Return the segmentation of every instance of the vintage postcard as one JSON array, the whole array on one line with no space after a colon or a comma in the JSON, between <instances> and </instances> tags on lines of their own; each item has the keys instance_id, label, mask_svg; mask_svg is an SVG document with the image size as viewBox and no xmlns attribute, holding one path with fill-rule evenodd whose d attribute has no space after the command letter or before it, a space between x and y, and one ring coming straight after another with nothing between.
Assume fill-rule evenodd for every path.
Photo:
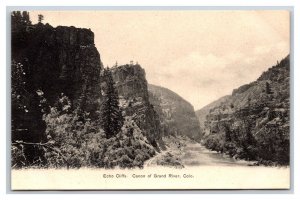
<instances>
[{"instance_id":1,"label":"vintage postcard","mask_svg":"<svg viewBox=\"0 0 300 200\"><path fill-rule=\"evenodd\" d=\"M112 10L78 11L14 10L11 14L11 184L11 190L133 190L246 189L290 189L290 14L289 10L196 10Z\"/></svg>"}]
</instances>

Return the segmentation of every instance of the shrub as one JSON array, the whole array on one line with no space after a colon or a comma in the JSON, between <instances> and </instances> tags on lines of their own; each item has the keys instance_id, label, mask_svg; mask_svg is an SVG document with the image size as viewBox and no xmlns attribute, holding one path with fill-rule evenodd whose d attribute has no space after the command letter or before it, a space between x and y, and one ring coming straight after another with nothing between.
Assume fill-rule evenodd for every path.
<instances>
[{"instance_id":1,"label":"shrub","mask_svg":"<svg viewBox=\"0 0 300 200\"><path fill-rule=\"evenodd\" d=\"M219 152L224 152L225 138L225 134L221 133L217 134L212 134L205 137L207 138L204 138L203 144L209 149Z\"/></svg>"},{"instance_id":2,"label":"shrub","mask_svg":"<svg viewBox=\"0 0 300 200\"><path fill-rule=\"evenodd\" d=\"M63 93L59 98L55 106L51 107L49 114L44 114L43 119L46 124L46 129L45 133L47 137L47 141L43 143L26 143L29 147L42 152L42 157L33 158L39 167L57 168L58 167L77 168L85 166L88 167L96 167L113 168L118 166L124 168L143 167L144 161L155 155L155 151L134 121L129 116L120 131L115 135L109 138L103 130L98 128L98 124L89 119L89 114L78 109L72 110L72 106L70 100ZM19 143L12 147L12 165L14 168L28 166L27 156L24 153L23 143Z\"/></svg>"},{"instance_id":3,"label":"shrub","mask_svg":"<svg viewBox=\"0 0 300 200\"><path fill-rule=\"evenodd\" d=\"M95 131L101 132L96 128L96 124L91 122L88 117L88 114L76 109L74 110L71 109L72 106L70 100L66 96L62 94L58 100L55 107L51 107L49 114L45 114L43 118L45 121L47 126L46 131L47 138L48 140L48 144L51 144L50 152L46 153L45 156L47 160L47 167L59 167L63 166L70 167L78 167L92 165L95 161L96 157L99 157L99 153L100 149L97 149L96 145L91 144L99 141L99 137L92 138L93 134L95 137Z\"/></svg>"},{"instance_id":4,"label":"shrub","mask_svg":"<svg viewBox=\"0 0 300 200\"><path fill-rule=\"evenodd\" d=\"M11 150L12 160L11 162L12 168L20 168L26 166L27 162L26 157L24 153L24 146L22 145L18 146L12 145Z\"/></svg>"},{"instance_id":5,"label":"shrub","mask_svg":"<svg viewBox=\"0 0 300 200\"><path fill-rule=\"evenodd\" d=\"M285 164L289 164L289 147L290 149L289 142L289 129L288 127L280 126L273 126L269 124L261 131L256 135L256 137L258 144L258 151L259 157L263 159L263 160L270 161L285 165Z\"/></svg>"},{"instance_id":6,"label":"shrub","mask_svg":"<svg viewBox=\"0 0 300 200\"><path fill-rule=\"evenodd\" d=\"M178 168L182 168L184 167L182 163L181 163L179 158L171 153L169 152L168 152L163 155L162 156L157 162L158 165L173 167Z\"/></svg>"},{"instance_id":7,"label":"shrub","mask_svg":"<svg viewBox=\"0 0 300 200\"><path fill-rule=\"evenodd\" d=\"M155 151L153 147L149 144L145 136L143 136L142 132L139 128L134 122L128 116L120 132L115 136L105 140L104 144L107 148L103 155L103 167L108 168L113 168L117 166L124 168L143 167L144 161L155 155Z\"/></svg>"}]
</instances>

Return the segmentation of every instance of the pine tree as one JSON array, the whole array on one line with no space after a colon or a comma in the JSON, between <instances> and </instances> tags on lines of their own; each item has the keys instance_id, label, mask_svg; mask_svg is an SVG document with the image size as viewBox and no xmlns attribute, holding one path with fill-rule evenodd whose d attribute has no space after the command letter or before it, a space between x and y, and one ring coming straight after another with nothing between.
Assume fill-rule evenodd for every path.
<instances>
[{"instance_id":1,"label":"pine tree","mask_svg":"<svg viewBox=\"0 0 300 200\"><path fill-rule=\"evenodd\" d=\"M44 16L41 14L39 14L38 17L38 23L42 23L43 19L44 21Z\"/></svg>"},{"instance_id":2,"label":"pine tree","mask_svg":"<svg viewBox=\"0 0 300 200\"><path fill-rule=\"evenodd\" d=\"M22 14L22 22L27 25L30 25L31 23L29 15L29 12L25 11L23 11Z\"/></svg>"},{"instance_id":3,"label":"pine tree","mask_svg":"<svg viewBox=\"0 0 300 200\"><path fill-rule=\"evenodd\" d=\"M26 45L27 40L29 35L28 32L28 26L32 25L29 17L29 13L25 11L21 13L20 11L13 11L11 14L11 30L12 36L11 34L12 40L12 55L15 51L14 52L15 48L25 45Z\"/></svg>"},{"instance_id":4,"label":"pine tree","mask_svg":"<svg viewBox=\"0 0 300 200\"><path fill-rule=\"evenodd\" d=\"M119 106L119 101L118 94L115 88L113 79L111 71L107 68L108 69L104 69L104 77L106 85L104 93L104 100L101 106L100 111L100 123L102 127L105 132L107 138L110 138L115 135L119 132L123 124L124 119L123 118L120 107Z\"/></svg>"},{"instance_id":5,"label":"pine tree","mask_svg":"<svg viewBox=\"0 0 300 200\"><path fill-rule=\"evenodd\" d=\"M267 81L266 84L266 93L268 94L272 94L271 88L269 83Z\"/></svg>"}]
</instances>

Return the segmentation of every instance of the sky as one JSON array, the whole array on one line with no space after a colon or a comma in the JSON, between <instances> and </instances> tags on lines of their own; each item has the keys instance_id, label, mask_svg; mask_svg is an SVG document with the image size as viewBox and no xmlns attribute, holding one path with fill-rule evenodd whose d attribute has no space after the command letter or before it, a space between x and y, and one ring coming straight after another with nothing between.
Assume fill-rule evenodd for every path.
<instances>
[{"instance_id":1,"label":"sky","mask_svg":"<svg viewBox=\"0 0 300 200\"><path fill-rule=\"evenodd\" d=\"M197 110L225 95L231 94L232 90L257 79L261 73L289 54L290 50L290 12L282 10L263 10L257 11L251 10L235 11L179 10L160 11L150 10L139 11L135 9L125 11L30 11L30 16L33 23L37 22L38 14L44 14L44 23L48 23L55 27L59 25L70 26L81 28L89 28L95 33L95 44L99 52L104 66L113 66L116 62L120 65L131 61L138 62L145 70L148 83L168 88L175 92L191 103L196 111Z\"/></svg>"}]
</instances>

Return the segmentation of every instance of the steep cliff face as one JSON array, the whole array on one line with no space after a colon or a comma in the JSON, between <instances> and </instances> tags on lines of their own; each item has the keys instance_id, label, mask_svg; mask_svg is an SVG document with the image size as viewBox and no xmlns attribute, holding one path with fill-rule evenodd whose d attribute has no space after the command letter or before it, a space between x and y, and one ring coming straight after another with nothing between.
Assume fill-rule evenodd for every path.
<instances>
[{"instance_id":1,"label":"steep cliff face","mask_svg":"<svg viewBox=\"0 0 300 200\"><path fill-rule=\"evenodd\" d=\"M47 99L51 104L55 101L59 93L65 93L75 104L82 100L80 96L87 93L89 97L85 102L85 106L88 111L94 111L94 106L100 97L100 75L101 65L100 56L94 44L94 35L92 31L87 29L81 29L73 27L67 27L59 26L55 28L49 25L40 24L28 27L26 34L26 38L21 45L12 45L12 59L23 64L27 78L28 84L31 90L35 90L39 89L43 91ZM12 41L16 40L13 36Z\"/></svg>"},{"instance_id":2,"label":"steep cliff face","mask_svg":"<svg viewBox=\"0 0 300 200\"><path fill-rule=\"evenodd\" d=\"M288 126L289 120L289 105L290 107L289 98L290 98L289 93L289 56L275 66L269 69L265 72L255 81L249 84L244 85L238 88L233 90L232 95L227 97L217 105L213 108L211 108L209 113L206 117L206 126L213 122L225 120L230 118L234 115L256 115L256 117L261 117L257 114L263 113L268 115L269 121L278 117L286 122Z\"/></svg>"},{"instance_id":3,"label":"steep cliff face","mask_svg":"<svg viewBox=\"0 0 300 200\"><path fill-rule=\"evenodd\" d=\"M196 111L196 116L197 116L200 123L200 125L203 129L204 126L204 122L206 121L206 116L209 114L210 110L217 106L221 103L227 101L227 99L231 96L227 95L225 96L224 96L217 100L211 103Z\"/></svg>"},{"instance_id":4,"label":"steep cliff face","mask_svg":"<svg viewBox=\"0 0 300 200\"><path fill-rule=\"evenodd\" d=\"M121 107L124 109L126 116L132 116L133 119L137 124L144 132L145 135L153 146L157 146L157 142L160 142L161 138L161 129L159 120L157 114L154 109L152 104L149 101L148 87L144 69L142 69L140 65L125 65L121 66L112 68L112 72L116 87L119 94L120 102Z\"/></svg>"},{"instance_id":5,"label":"steep cliff face","mask_svg":"<svg viewBox=\"0 0 300 200\"><path fill-rule=\"evenodd\" d=\"M159 116L163 129L163 135L185 135L193 139L198 140L201 138L201 133L200 129L199 122L195 114L194 109L192 105L177 94L170 90L165 88L149 84L148 88L150 93L150 100L151 104L153 104L155 109Z\"/></svg>"},{"instance_id":6,"label":"steep cliff face","mask_svg":"<svg viewBox=\"0 0 300 200\"><path fill-rule=\"evenodd\" d=\"M39 142L43 140L45 129L45 123L42 119L41 106L38 95L42 94L47 100L48 105L53 106L57 101L60 94L63 93L70 99L74 108L80 107L85 111L89 112L92 119L97 116L96 110L98 109L101 98L100 87L100 75L101 65L100 56L94 44L94 35L91 30L72 27L67 27L59 26L55 28L47 24L45 25L41 23L34 25L29 24L23 25L15 24L12 27L12 65L22 66L22 74L24 83L22 87L16 87L23 95L19 95L14 99L26 101L26 108L22 111L16 107L19 104L13 102L12 109L12 138L27 141L34 141ZM19 80L12 80L12 85L18 84ZM16 68L12 68L12 74L16 72Z\"/></svg>"},{"instance_id":7,"label":"steep cliff face","mask_svg":"<svg viewBox=\"0 0 300 200\"><path fill-rule=\"evenodd\" d=\"M233 91L232 95L228 97L223 101L210 110L206 116L205 127L205 135L212 140L217 137L212 135L224 135L223 142L232 145L233 143L241 149L245 150L238 150L244 153L244 157L251 159L262 159L272 161L279 163L288 163L289 159L289 138L290 108L290 86L289 82L290 78L290 64L288 56L275 66L271 67L265 72L255 81L249 84L244 85ZM213 142L207 142L208 146L215 148ZM229 147L225 147L225 152L231 151ZM221 149L224 149L224 145Z\"/></svg>"}]
</instances>

